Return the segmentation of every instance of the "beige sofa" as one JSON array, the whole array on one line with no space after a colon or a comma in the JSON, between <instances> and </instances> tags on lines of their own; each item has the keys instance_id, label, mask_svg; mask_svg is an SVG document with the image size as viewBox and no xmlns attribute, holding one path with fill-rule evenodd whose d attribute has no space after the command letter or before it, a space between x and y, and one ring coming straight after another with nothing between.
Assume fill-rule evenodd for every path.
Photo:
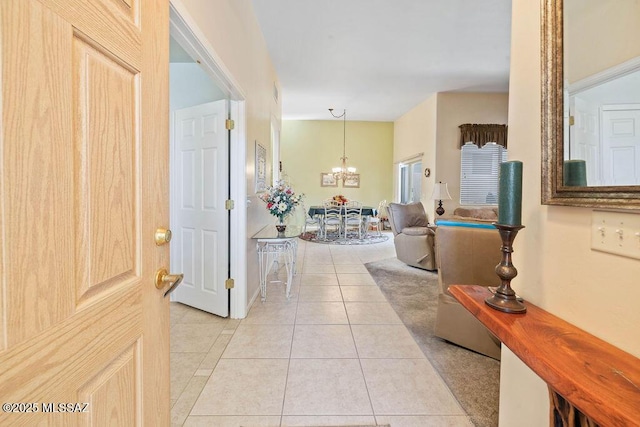
<instances>
[{"instance_id":1,"label":"beige sofa","mask_svg":"<svg viewBox=\"0 0 640 427\"><path fill-rule=\"evenodd\" d=\"M439 225L436 232L436 248L439 283L439 291L435 335L446 340L498 360L500 359L500 341L446 291L448 286L454 284L471 284L487 286L498 286L501 282L495 272L495 266L501 261L501 241L498 231L488 224L470 224L459 226Z\"/></svg>"},{"instance_id":2,"label":"beige sofa","mask_svg":"<svg viewBox=\"0 0 640 427\"><path fill-rule=\"evenodd\" d=\"M390 203L387 210L390 224L394 237L394 241L397 258L407 264L421 269L436 270L435 251L435 245L434 241L435 235L434 227L430 225L424 207L421 202L406 204Z\"/></svg>"}]
</instances>

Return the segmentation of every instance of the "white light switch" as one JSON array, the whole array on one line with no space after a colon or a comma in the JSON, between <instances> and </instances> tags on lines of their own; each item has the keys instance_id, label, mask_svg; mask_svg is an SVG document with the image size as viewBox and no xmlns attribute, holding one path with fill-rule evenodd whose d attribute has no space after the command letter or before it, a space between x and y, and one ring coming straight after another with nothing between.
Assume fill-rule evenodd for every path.
<instances>
[{"instance_id":1,"label":"white light switch","mask_svg":"<svg viewBox=\"0 0 640 427\"><path fill-rule=\"evenodd\" d=\"M593 210L592 217L591 248L595 250L633 258L640 259L640 213L616 212Z\"/></svg>"}]
</instances>

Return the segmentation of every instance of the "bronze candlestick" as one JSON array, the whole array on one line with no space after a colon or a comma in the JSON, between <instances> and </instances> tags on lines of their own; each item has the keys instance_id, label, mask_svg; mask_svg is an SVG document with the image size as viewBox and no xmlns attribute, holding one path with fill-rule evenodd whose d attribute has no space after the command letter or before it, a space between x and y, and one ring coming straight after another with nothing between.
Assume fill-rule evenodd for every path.
<instances>
[{"instance_id":1,"label":"bronze candlestick","mask_svg":"<svg viewBox=\"0 0 640 427\"><path fill-rule=\"evenodd\" d=\"M501 284L493 295L485 300L485 303L494 309L508 313L522 313L526 312L526 307L522 302L518 301L517 297L510 285L511 280L517 276L517 269L513 266L511 254L513 251L513 242L519 230L525 227L521 225L510 225L494 223L493 225L497 228L500 234L502 241L501 252L502 250L502 261L496 266L495 271L501 280Z\"/></svg>"}]
</instances>

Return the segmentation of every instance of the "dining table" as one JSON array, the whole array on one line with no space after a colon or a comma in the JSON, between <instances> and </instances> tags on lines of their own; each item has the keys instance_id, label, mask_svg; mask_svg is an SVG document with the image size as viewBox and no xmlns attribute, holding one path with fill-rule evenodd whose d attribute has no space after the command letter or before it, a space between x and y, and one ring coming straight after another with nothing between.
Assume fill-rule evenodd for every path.
<instances>
[{"instance_id":1,"label":"dining table","mask_svg":"<svg viewBox=\"0 0 640 427\"><path fill-rule=\"evenodd\" d=\"M324 216L325 212L325 206L310 206L308 210L308 214L312 219L316 215ZM378 209L368 206L362 206L362 216L370 217L376 215ZM340 207L342 210L346 209L344 205Z\"/></svg>"},{"instance_id":2,"label":"dining table","mask_svg":"<svg viewBox=\"0 0 640 427\"><path fill-rule=\"evenodd\" d=\"M377 214L377 209L369 206L362 206L361 214L363 218L363 226L364 230L368 230L369 219ZM325 206L310 206L307 213L311 219L317 216L322 217L325 215ZM345 211L349 206L341 205L341 215L344 215ZM323 222L324 221L320 220L320 225L322 231L323 227Z\"/></svg>"}]
</instances>

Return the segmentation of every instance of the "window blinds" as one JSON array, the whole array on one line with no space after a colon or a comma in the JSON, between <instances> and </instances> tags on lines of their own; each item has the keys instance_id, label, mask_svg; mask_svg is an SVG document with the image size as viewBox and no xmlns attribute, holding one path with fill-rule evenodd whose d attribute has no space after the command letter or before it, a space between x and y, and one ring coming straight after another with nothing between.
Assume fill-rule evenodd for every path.
<instances>
[{"instance_id":1,"label":"window blinds","mask_svg":"<svg viewBox=\"0 0 640 427\"><path fill-rule=\"evenodd\" d=\"M488 143L480 148L472 142L468 142L462 147L461 160L461 181L460 201L461 205L497 205L498 199L498 186L499 164L507 160L507 150L503 147L495 143Z\"/></svg>"}]
</instances>

